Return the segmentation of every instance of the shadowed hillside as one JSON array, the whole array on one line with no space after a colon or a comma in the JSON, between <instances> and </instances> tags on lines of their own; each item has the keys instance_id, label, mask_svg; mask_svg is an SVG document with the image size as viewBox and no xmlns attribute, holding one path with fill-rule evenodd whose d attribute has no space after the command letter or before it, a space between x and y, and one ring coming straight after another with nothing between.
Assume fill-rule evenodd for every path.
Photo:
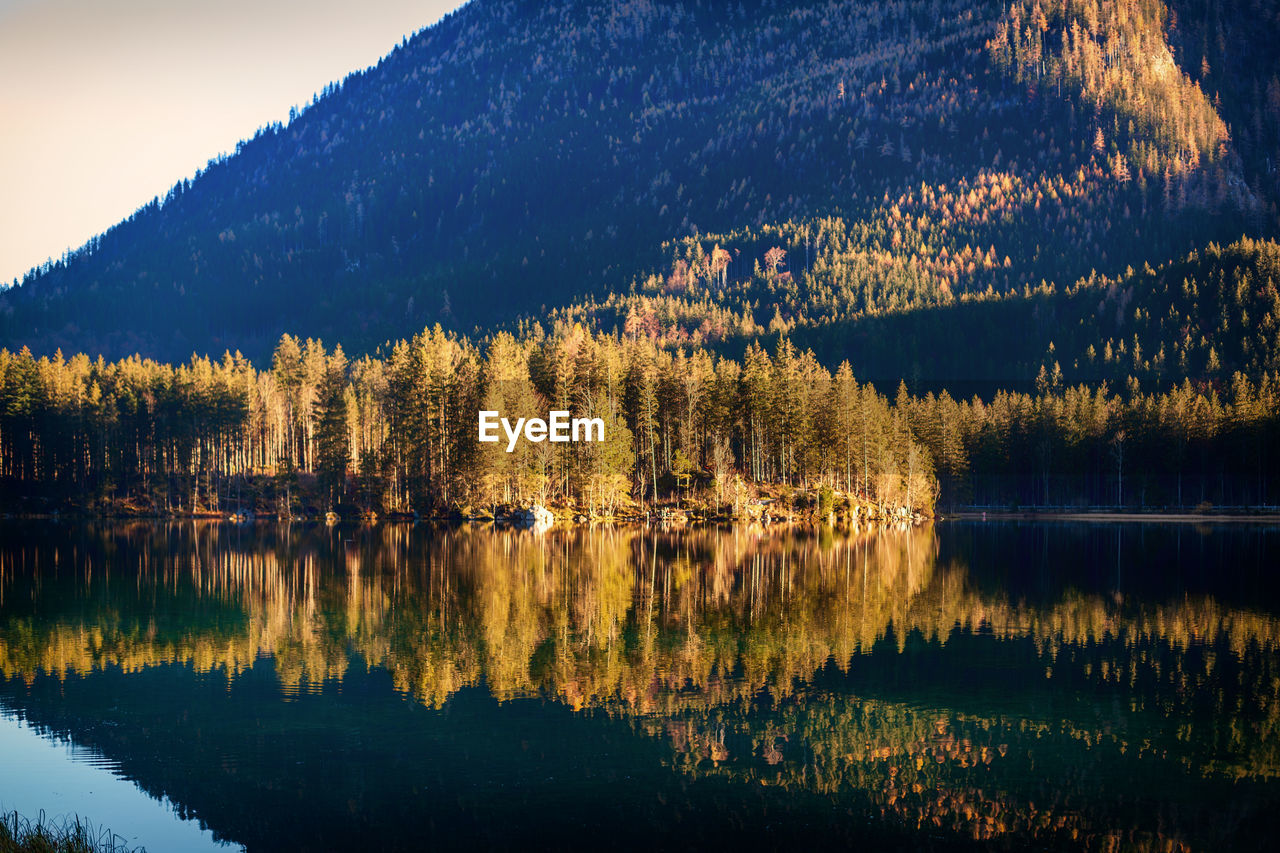
<instances>
[{"instance_id":1,"label":"shadowed hillside","mask_svg":"<svg viewBox=\"0 0 1280 853\"><path fill-rule=\"evenodd\" d=\"M660 273L681 294L750 278L757 266L798 281L816 269L832 234L860 263L850 269L860 311L902 310L949 304L966 293L999 293L1169 261L1207 243L1270 230L1274 219L1272 64L1255 34L1238 55L1218 44L1273 18L1247 8L1180 14L1157 2L971 4L944 0L885 3L504 3L477 0L394 50L379 65L332 87L286 126L273 126L79 251L37 271L0 298L0 346L179 359L236 348L260 360L284 331L339 340L357 354L437 322L465 333L629 289ZM798 311L817 318L842 310L821 294L783 290L756 299L754 323L789 322ZM682 268L670 247L702 233L727 235ZM790 234L785 263L764 259L782 232ZM913 366L892 358L886 373L910 376Z\"/></svg>"}]
</instances>

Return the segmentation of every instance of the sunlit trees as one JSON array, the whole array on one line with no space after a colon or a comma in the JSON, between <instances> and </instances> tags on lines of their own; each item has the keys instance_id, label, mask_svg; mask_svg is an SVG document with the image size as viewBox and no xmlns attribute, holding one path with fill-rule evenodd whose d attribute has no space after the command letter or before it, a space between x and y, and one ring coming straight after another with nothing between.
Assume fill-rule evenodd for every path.
<instances>
[{"instance_id":1,"label":"sunlit trees","mask_svg":"<svg viewBox=\"0 0 1280 853\"><path fill-rule=\"evenodd\" d=\"M318 385L315 409L316 470L331 506L339 502L345 490L346 477L351 459L351 443L350 439L347 360L340 345L326 359Z\"/></svg>"},{"instance_id":2,"label":"sunlit trees","mask_svg":"<svg viewBox=\"0 0 1280 853\"><path fill-rule=\"evenodd\" d=\"M771 351L752 341L740 360L695 347L559 324L553 329L498 334L477 344L436 328L391 346L389 353L348 362L341 348L283 337L270 369L259 371L239 355L172 366L135 358L114 363L0 351L0 496L14 508L63 505L125 507L141 512L311 511L339 505L377 512L473 512L539 501L586 514L612 515L625 508L691 501L713 512L740 512L760 492L803 495L808 507L823 485L837 492L838 504L930 511L936 499L945 505L1187 507L1205 503L1241 507L1267 505L1277 495L1280 455L1269 450L1280 436L1277 372L1254 363L1223 381L1190 377L1161 391L1132 375L1123 383L1072 384L1055 368L1031 392L1003 391L959 400L947 392L912 395L904 382L890 400L843 362L833 373L810 351L783 337ZM605 422L605 442L587 443L478 442L477 415L484 408L509 419L546 417L553 408ZM1237 310L1230 298L1208 301L1205 292L1236 290L1250 299L1271 298L1252 272L1241 270L1181 283L1206 306ZM1108 316L1128 316L1120 288L1109 284L1075 294ZM1120 339L1111 356L1150 351L1134 336ZM1167 316L1181 317L1176 300Z\"/></svg>"}]
</instances>

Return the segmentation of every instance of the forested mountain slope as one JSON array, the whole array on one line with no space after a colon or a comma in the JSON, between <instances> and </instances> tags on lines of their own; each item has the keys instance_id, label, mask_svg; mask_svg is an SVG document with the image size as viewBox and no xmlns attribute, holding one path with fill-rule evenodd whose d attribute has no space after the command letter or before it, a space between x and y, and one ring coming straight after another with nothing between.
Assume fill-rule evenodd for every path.
<instances>
[{"instance_id":1,"label":"forested mountain slope","mask_svg":"<svg viewBox=\"0 0 1280 853\"><path fill-rule=\"evenodd\" d=\"M1227 387L1236 371L1252 377L1280 370L1280 244L1245 238L1224 247L1214 244L1156 268L1148 264L1110 276L1093 273L1064 287L1047 283L1002 289L951 291L946 287L947 266L985 265L997 273L1000 262L979 252L951 260L944 248L933 271L917 256L912 264L892 259L878 266L863 246L850 240L845 222L825 219L814 228L792 226L723 238L715 247L772 242L764 263L741 280L701 287L690 284L690 269L706 263L708 241L690 238L672 247L675 259L666 275L651 275L629 292L574 304L551 315L554 325L581 324L674 347L708 346L736 356L754 341L770 347L783 338L815 352L827 365L849 360L861 378L888 387L903 379L916 388L987 394L994 390L1109 381L1116 387L1134 378L1149 388L1167 388L1189 379ZM793 275L781 270L791 256L806 269Z\"/></svg>"},{"instance_id":2,"label":"forested mountain slope","mask_svg":"<svg viewBox=\"0 0 1280 853\"><path fill-rule=\"evenodd\" d=\"M1275 28L1274 4L1165 4L1151 0L971 3L946 0L768 3L564 2L475 2L402 44L377 66L330 89L286 126L269 129L119 226L0 296L0 346L179 358L231 348L263 360L283 331L340 342L357 354L435 323L469 333L556 308L596 317L613 294L650 293L710 306L694 327L707 340L731 337L716 324L752 315L739 337L811 329L812 345L834 355L859 353L843 330L863 317L893 317L907 335L937 312L999 304L996 297L1053 282L1064 292L1092 273L1123 278L1126 267L1159 266L1208 244L1274 232L1280 90L1265 33ZM939 381L967 374L968 365L948 360L949 375L925 367L930 356L911 351L909 361L888 352L873 373ZM1021 359L1036 369L1059 330L1047 326ZM1001 356L975 339L967 350L974 369Z\"/></svg>"}]
</instances>

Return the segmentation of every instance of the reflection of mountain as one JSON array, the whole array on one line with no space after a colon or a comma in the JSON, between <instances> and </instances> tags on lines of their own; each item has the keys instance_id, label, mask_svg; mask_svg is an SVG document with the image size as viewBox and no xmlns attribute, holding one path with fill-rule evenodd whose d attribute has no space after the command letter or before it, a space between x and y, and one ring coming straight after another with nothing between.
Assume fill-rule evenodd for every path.
<instances>
[{"instance_id":1,"label":"reflection of mountain","mask_svg":"<svg viewBox=\"0 0 1280 853\"><path fill-rule=\"evenodd\" d=\"M291 726L321 731L373 759L467 763L474 747L482 764L529 772L491 751L524 749L508 736L495 743L475 726L508 724L484 694L537 712L568 757L599 736L614 753L682 768L700 791L728 779L734 791L772 789L844 804L863 816L964 838L1131 844L1143 849L1243 832L1280 777L1280 695L1275 688L1280 620L1180 577L1176 563L1130 568L1129 598L1109 588L1068 588L1014 535L970 568L951 527L851 538L822 534L703 530L670 534L628 528L558 531L539 538L522 532L397 526L240 528L191 523L45 530L0 547L0 699L43 723L111 751L131 753L155 737L196 764L222 767L218 784L130 770L217 825L206 803L214 786L230 809L239 784L293 791L298 770L260 765L279 751L322 762L325 749ZM1223 533L1221 561L1266 560L1259 542ZM361 815L383 782L361 778L338 787ZM1036 589L1011 595L992 580L993 564L1020 567L1018 582ZM389 685L417 702L386 705ZM247 714L259 741L241 746ZM1054 543L1058 551L1088 552L1069 538ZM1214 816L1233 795L1231 820Z\"/></svg>"},{"instance_id":2,"label":"reflection of mountain","mask_svg":"<svg viewBox=\"0 0 1280 853\"><path fill-rule=\"evenodd\" d=\"M1032 721L1006 716L983 717L926 709L906 703L856 699L842 694L823 692L808 696L802 703L785 702L777 712L758 716L718 715L646 721L643 725L652 733L667 736L673 748L672 765L697 778L727 778L746 787L767 786L856 798L865 811L896 824L981 840L1016 839L1041 845L1070 842L1089 849L1181 850L1196 826L1206 826L1219 833L1211 812L1222 807L1222 786L1196 788L1199 799L1169 803L1151 795L1159 788L1160 760L1151 760L1150 749L1128 754L1123 739L1108 731L1079 730L1069 723Z\"/></svg>"}]
</instances>

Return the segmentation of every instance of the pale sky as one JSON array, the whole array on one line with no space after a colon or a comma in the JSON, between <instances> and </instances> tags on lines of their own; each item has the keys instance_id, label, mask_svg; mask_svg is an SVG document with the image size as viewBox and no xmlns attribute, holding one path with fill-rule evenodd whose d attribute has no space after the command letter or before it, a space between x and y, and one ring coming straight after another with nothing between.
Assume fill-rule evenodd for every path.
<instances>
[{"instance_id":1,"label":"pale sky","mask_svg":"<svg viewBox=\"0 0 1280 853\"><path fill-rule=\"evenodd\" d=\"M205 164L270 122L286 120L291 106L304 106L328 83L374 63L409 34L434 23L463 0L35 0L0 0L0 282L7 285L50 257L83 244Z\"/></svg>"}]
</instances>

